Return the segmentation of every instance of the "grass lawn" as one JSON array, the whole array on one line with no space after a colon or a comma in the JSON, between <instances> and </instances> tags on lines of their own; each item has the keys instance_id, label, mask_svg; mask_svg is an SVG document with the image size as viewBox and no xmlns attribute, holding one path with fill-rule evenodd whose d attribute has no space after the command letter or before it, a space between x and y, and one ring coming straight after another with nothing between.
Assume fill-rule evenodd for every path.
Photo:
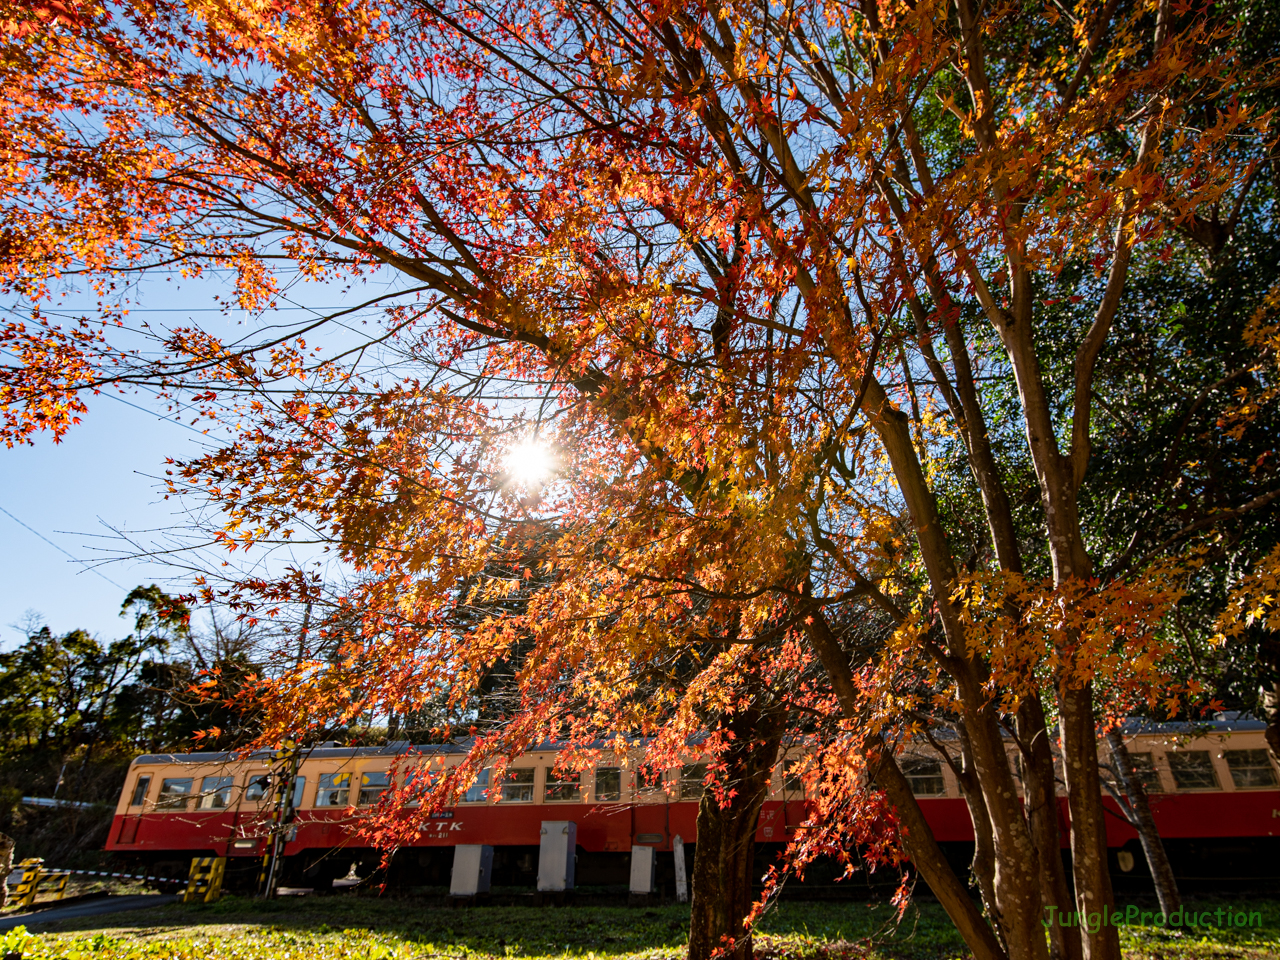
<instances>
[{"instance_id":1,"label":"grass lawn","mask_svg":"<svg viewBox=\"0 0 1280 960\"><path fill-rule=\"evenodd\" d=\"M0 955L18 951L25 960L389 960L488 960L494 958L528 960L674 960L682 955L688 917L688 906L626 907L486 907L451 909L417 901L349 896L286 898L268 904L231 896L214 905L171 905L147 911L86 918L0 936ZM925 902L910 908L899 924L886 904L785 902L766 916L757 939L757 955L770 960L946 960L968 956L962 943L939 907ZM1280 960L1280 902L1230 902L1233 910L1247 909L1261 915L1261 927L1166 930L1150 927L1122 927L1121 935L1128 960ZM1214 911L1229 901L1199 903L1196 909Z\"/></svg>"}]
</instances>

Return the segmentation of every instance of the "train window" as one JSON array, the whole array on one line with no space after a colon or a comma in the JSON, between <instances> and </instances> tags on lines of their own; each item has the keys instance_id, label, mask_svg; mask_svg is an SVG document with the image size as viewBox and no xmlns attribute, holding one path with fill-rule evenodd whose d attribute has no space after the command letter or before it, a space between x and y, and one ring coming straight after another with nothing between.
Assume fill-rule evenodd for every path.
<instances>
[{"instance_id":1,"label":"train window","mask_svg":"<svg viewBox=\"0 0 1280 960\"><path fill-rule=\"evenodd\" d=\"M940 759L919 757L902 757L901 768L915 796L945 796L945 784L942 774Z\"/></svg>"},{"instance_id":2,"label":"train window","mask_svg":"<svg viewBox=\"0 0 1280 960\"><path fill-rule=\"evenodd\" d=\"M230 805L232 789L234 784L234 777L204 777L201 784L199 801L197 805L199 809L223 809Z\"/></svg>"},{"instance_id":3,"label":"train window","mask_svg":"<svg viewBox=\"0 0 1280 960\"><path fill-rule=\"evenodd\" d=\"M316 801L316 807L344 807L348 805L351 777L351 773L333 773L331 774L322 774L319 779Z\"/></svg>"},{"instance_id":4,"label":"train window","mask_svg":"<svg viewBox=\"0 0 1280 960\"><path fill-rule=\"evenodd\" d=\"M1209 752L1205 751L1180 751L1167 753L1167 757L1176 786L1180 789L1217 789L1218 785Z\"/></svg>"},{"instance_id":5,"label":"train window","mask_svg":"<svg viewBox=\"0 0 1280 960\"><path fill-rule=\"evenodd\" d=\"M621 799L622 770L618 767L597 767L595 774L594 799L598 801L615 801Z\"/></svg>"},{"instance_id":6,"label":"train window","mask_svg":"<svg viewBox=\"0 0 1280 960\"><path fill-rule=\"evenodd\" d=\"M265 773L251 774L244 795L246 801L253 802L262 802L268 793L270 780L269 774Z\"/></svg>"},{"instance_id":7,"label":"train window","mask_svg":"<svg viewBox=\"0 0 1280 960\"><path fill-rule=\"evenodd\" d=\"M411 770L406 774L404 784L406 793L402 804L407 807L421 807L422 798L428 795L434 787L436 782L436 776L429 771L418 769L420 770Z\"/></svg>"},{"instance_id":8,"label":"train window","mask_svg":"<svg viewBox=\"0 0 1280 960\"><path fill-rule=\"evenodd\" d=\"M474 803L485 802L488 797L491 770L484 769L479 772L475 781L462 797L464 802Z\"/></svg>"},{"instance_id":9,"label":"train window","mask_svg":"<svg viewBox=\"0 0 1280 960\"><path fill-rule=\"evenodd\" d=\"M1239 788L1272 787L1277 785L1277 778L1269 759L1267 749L1254 749L1252 750L1225 750L1224 756L1235 787Z\"/></svg>"},{"instance_id":10,"label":"train window","mask_svg":"<svg viewBox=\"0 0 1280 960\"><path fill-rule=\"evenodd\" d=\"M187 808L193 782L191 778L172 778L162 780L159 800L157 804L157 809L166 810L183 810Z\"/></svg>"},{"instance_id":11,"label":"train window","mask_svg":"<svg viewBox=\"0 0 1280 960\"><path fill-rule=\"evenodd\" d=\"M801 774L804 765L799 762L783 766L783 790L788 793L804 794L804 783Z\"/></svg>"},{"instance_id":12,"label":"train window","mask_svg":"<svg viewBox=\"0 0 1280 960\"><path fill-rule=\"evenodd\" d=\"M660 772L656 773L648 768L641 768L636 771L636 790L638 794L649 795L655 794L663 789L664 775Z\"/></svg>"},{"instance_id":13,"label":"train window","mask_svg":"<svg viewBox=\"0 0 1280 960\"><path fill-rule=\"evenodd\" d=\"M502 801L527 802L532 802L534 798L534 786L535 770L531 768L507 769L501 789L501 797Z\"/></svg>"},{"instance_id":14,"label":"train window","mask_svg":"<svg viewBox=\"0 0 1280 960\"><path fill-rule=\"evenodd\" d=\"M580 801L581 795L580 774L576 772L566 772L559 774L555 773L555 768L549 767L546 770L544 799L548 801Z\"/></svg>"},{"instance_id":15,"label":"train window","mask_svg":"<svg viewBox=\"0 0 1280 960\"><path fill-rule=\"evenodd\" d=\"M1148 793L1163 793L1163 787L1151 753L1130 753L1133 771Z\"/></svg>"},{"instance_id":16,"label":"train window","mask_svg":"<svg viewBox=\"0 0 1280 960\"><path fill-rule=\"evenodd\" d=\"M700 799L705 791L705 781L707 769L707 764L685 764L680 769L679 792L679 799L683 800Z\"/></svg>"},{"instance_id":17,"label":"train window","mask_svg":"<svg viewBox=\"0 0 1280 960\"><path fill-rule=\"evenodd\" d=\"M389 772L368 772L361 775L359 798L360 805L371 805L378 801L390 786Z\"/></svg>"},{"instance_id":18,"label":"train window","mask_svg":"<svg viewBox=\"0 0 1280 960\"><path fill-rule=\"evenodd\" d=\"M151 778L150 776L139 776L136 782L130 803L130 806L141 806L144 802L149 789Z\"/></svg>"},{"instance_id":19,"label":"train window","mask_svg":"<svg viewBox=\"0 0 1280 960\"><path fill-rule=\"evenodd\" d=\"M261 803L270 797L271 774L264 772L251 775L246 785L244 796L245 801L255 803ZM297 776L294 781L294 790L292 804L294 809L300 808L303 803L306 780L305 776Z\"/></svg>"}]
</instances>

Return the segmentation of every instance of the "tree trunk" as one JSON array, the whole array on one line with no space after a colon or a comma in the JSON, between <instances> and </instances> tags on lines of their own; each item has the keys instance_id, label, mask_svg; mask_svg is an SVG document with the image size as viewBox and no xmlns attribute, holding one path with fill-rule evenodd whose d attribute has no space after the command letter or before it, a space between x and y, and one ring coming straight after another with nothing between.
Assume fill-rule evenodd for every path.
<instances>
[{"instance_id":1,"label":"tree trunk","mask_svg":"<svg viewBox=\"0 0 1280 960\"><path fill-rule=\"evenodd\" d=\"M1081 960L1082 951L1079 926L1065 926L1060 921L1061 914L1069 913L1072 900L1061 853L1061 836L1058 824L1058 806L1052 750L1042 704L1037 696L1024 699L1017 710L1017 730L1022 750L1023 790L1031 833L1039 854L1041 882L1045 904L1057 908L1052 919L1048 918L1050 938L1050 954L1053 960Z\"/></svg>"},{"instance_id":2,"label":"tree trunk","mask_svg":"<svg viewBox=\"0 0 1280 960\"><path fill-rule=\"evenodd\" d=\"M0 834L0 909L8 905L8 892L7 879L13 868L13 862L14 841L5 834Z\"/></svg>"},{"instance_id":3,"label":"tree trunk","mask_svg":"<svg viewBox=\"0 0 1280 960\"><path fill-rule=\"evenodd\" d=\"M1091 684L1075 687L1065 680L1059 690L1060 721L1071 825L1071 846L1077 910L1079 915L1084 960L1122 960L1117 927L1102 921L1103 916L1114 911L1114 899L1108 868L1106 839Z\"/></svg>"},{"instance_id":4,"label":"tree trunk","mask_svg":"<svg viewBox=\"0 0 1280 960\"><path fill-rule=\"evenodd\" d=\"M753 710L732 718L730 728L742 726L747 735L736 737L721 759L726 764L726 805L722 807L715 788L708 788L701 799L698 810L689 937L689 960L708 960L720 950L727 960L753 960L752 939L743 922L753 903L755 836L763 803L767 797L771 775L780 748L785 715L761 717Z\"/></svg>"},{"instance_id":5,"label":"tree trunk","mask_svg":"<svg viewBox=\"0 0 1280 960\"><path fill-rule=\"evenodd\" d=\"M1135 773L1127 747L1119 731L1114 729L1107 732L1107 739L1123 789L1128 799L1133 818L1150 870L1162 912L1168 917L1180 907L1180 898L1175 878L1152 814L1145 786Z\"/></svg>"},{"instance_id":6,"label":"tree trunk","mask_svg":"<svg viewBox=\"0 0 1280 960\"><path fill-rule=\"evenodd\" d=\"M1274 683L1262 690L1262 706L1264 718L1267 724L1264 736L1269 749L1275 762L1280 764L1280 683Z\"/></svg>"},{"instance_id":7,"label":"tree trunk","mask_svg":"<svg viewBox=\"0 0 1280 960\"><path fill-rule=\"evenodd\" d=\"M938 619L946 640L945 649L937 648L932 657L956 681L961 719L968 731L976 772L991 824L995 866L993 885L1000 915L992 920L1000 924L1010 960L1047 960L1036 852L1018 799L994 708L985 687L984 667L968 654L964 621L951 596L958 575L935 499L914 446L906 417L892 405L882 385L873 378L869 381L866 393L868 419L880 438L909 511L932 590Z\"/></svg>"},{"instance_id":8,"label":"tree trunk","mask_svg":"<svg viewBox=\"0 0 1280 960\"><path fill-rule=\"evenodd\" d=\"M994 919L999 925L1010 960L1047 960L1043 906L1038 857L1022 807L1017 796L1012 772L994 711L989 705L978 710L964 709L977 700L977 694L961 692L962 716L990 826L995 868L993 882L998 914Z\"/></svg>"},{"instance_id":9,"label":"tree trunk","mask_svg":"<svg viewBox=\"0 0 1280 960\"><path fill-rule=\"evenodd\" d=\"M903 826L903 845L909 857L957 928L976 960L1008 960L1008 954L993 929L974 904L969 894L942 852L906 778L892 755L878 736L868 740L867 754L879 753L879 763L873 767L874 779L895 809ZM826 621L820 608L815 606L806 622L808 638L824 667L846 717L855 718L859 715L859 702L847 656Z\"/></svg>"},{"instance_id":10,"label":"tree trunk","mask_svg":"<svg viewBox=\"0 0 1280 960\"><path fill-rule=\"evenodd\" d=\"M953 922L976 960L1008 960L1008 954L1001 940L973 902L967 890L950 865L933 835L926 819L895 759L886 752L875 773L876 784L883 789L904 827L903 845L910 859ZM887 750L881 742L881 750Z\"/></svg>"},{"instance_id":11,"label":"tree trunk","mask_svg":"<svg viewBox=\"0 0 1280 960\"><path fill-rule=\"evenodd\" d=\"M960 763L952 767L969 810L975 841L974 855L971 862L971 875L979 890L987 915L991 920L997 937L1001 937L1002 929L998 921L1000 916L994 883L996 862L990 819L973 766L972 755L963 725L959 725L961 752Z\"/></svg>"}]
</instances>

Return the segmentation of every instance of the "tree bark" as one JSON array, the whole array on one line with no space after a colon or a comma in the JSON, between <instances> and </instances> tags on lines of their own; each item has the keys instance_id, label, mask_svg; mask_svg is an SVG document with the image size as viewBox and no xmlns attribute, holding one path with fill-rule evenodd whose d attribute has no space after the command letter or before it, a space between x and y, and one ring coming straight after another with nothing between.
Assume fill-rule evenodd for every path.
<instances>
[{"instance_id":1,"label":"tree bark","mask_svg":"<svg viewBox=\"0 0 1280 960\"><path fill-rule=\"evenodd\" d=\"M868 752L879 750L879 763L873 768L875 782L885 793L901 821L904 846L910 858L960 933L976 960L1008 960L1008 954L991 927L974 904L968 892L944 856L906 778L879 738L874 736L868 743ZM814 606L806 624L809 641L827 672L846 718L857 719L860 707L847 657L819 608Z\"/></svg>"},{"instance_id":2,"label":"tree bark","mask_svg":"<svg viewBox=\"0 0 1280 960\"><path fill-rule=\"evenodd\" d=\"M1145 786L1135 773L1127 747L1119 731L1114 729L1107 732L1107 739L1133 818L1150 870L1162 912L1168 917L1180 907L1180 897L1175 878L1153 816Z\"/></svg>"},{"instance_id":3,"label":"tree bark","mask_svg":"<svg viewBox=\"0 0 1280 960\"><path fill-rule=\"evenodd\" d=\"M895 759L885 752L875 774L876 784L881 787L894 807L903 827L903 844L910 859L953 922L976 960L1009 960L1009 955L993 928L981 914L940 848L906 778L902 773Z\"/></svg>"},{"instance_id":4,"label":"tree bark","mask_svg":"<svg viewBox=\"0 0 1280 960\"><path fill-rule=\"evenodd\" d=\"M968 807L975 839L974 855L971 864L971 874L978 888L988 915L995 923L996 933L1000 934L998 901L996 897L994 882L996 861L990 819L973 764L972 755L965 729L960 724L961 763L952 767Z\"/></svg>"},{"instance_id":5,"label":"tree bark","mask_svg":"<svg viewBox=\"0 0 1280 960\"><path fill-rule=\"evenodd\" d=\"M1037 857L1016 791L995 712L983 687L982 667L968 655L964 626L950 595L958 575L934 497L914 448L905 416L892 405L880 382L871 377L866 394L868 418L884 446L916 532L917 539L932 588L935 606L949 649L935 653L935 659L955 680L959 693L961 716L969 735L976 772L991 823L995 864L994 885L1003 937L1011 960L1040 960L1047 957L1042 918Z\"/></svg>"},{"instance_id":6,"label":"tree bark","mask_svg":"<svg viewBox=\"0 0 1280 960\"><path fill-rule=\"evenodd\" d=\"M1091 683L1077 688L1064 679L1059 690L1060 723L1071 824L1071 847L1077 909L1083 921L1080 925L1084 960L1122 960L1119 945L1118 929L1110 924L1093 923L1090 918L1114 911L1114 898L1108 867L1101 779L1099 773L1095 720Z\"/></svg>"},{"instance_id":7,"label":"tree bark","mask_svg":"<svg viewBox=\"0 0 1280 960\"><path fill-rule=\"evenodd\" d=\"M1052 750L1042 704L1037 695L1023 699L1017 714L1017 730L1020 743L1024 797L1031 833L1039 854L1041 882L1046 906L1056 906L1057 910L1049 924L1051 958L1055 960L1081 960L1082 950L1079 926L1064 926L1058 918L1069 911L1072 898L1061 853L1061 836L1058 823L1058 804Z\"/></svg>"},{"instance_id":8,"label":"tree bark","mask_svg":"<svg viewBox=\"0 0 1280 960\"><path fill-rule=\"evenodd\" d=\"M705 792L699 804L692 882L692 897L689 940L689 960L710 960L719 950L727 960L753 960L752 936L743 923L753 904L755 837L762 805L768 794L771 773L780 749L783 725L766 717L757 736L736 739L722 759L727 766L727 789L736 791L723 807L712 788Z\"/></svg>"},{"instance_id":9,"label":"tree bark","mask_svg":"<svg viewBox=\"0 0 1280 960\"><path fill-rule=\"evenodd\" d=\"M1261 702L1263 718L1267 725L1264 733L1264 737L1274 761L1280 765L1280 682L1273 682L1263 688L1261 692Z\"/></svg>"},{"instance_id":10,"label":"tree bark","mask_svg":"<svg viewBox=\"0 0 1280 960\"><path fill-rule=\"evenodd\" d=\"M993 707L987 703L975 710L971 705L981 701L978 691L964 692L965 681L960 680L963 719L991 829L995 868L993 884L999 913L997 919L1011 960L1047 960L1038 857L1015 785L1008 758Z\"/></svg>"}]
</instances>

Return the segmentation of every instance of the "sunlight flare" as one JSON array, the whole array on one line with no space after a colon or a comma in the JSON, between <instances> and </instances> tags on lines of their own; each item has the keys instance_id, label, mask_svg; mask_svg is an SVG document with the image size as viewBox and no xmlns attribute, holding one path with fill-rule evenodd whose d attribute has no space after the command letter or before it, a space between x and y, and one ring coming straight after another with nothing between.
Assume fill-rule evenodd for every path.
<instances>
[{"instance_id":1,"label":"sunlight flare","mask_svg":"<svg viewBox=\"0 0 1280 960\"><path fill-rule=\"evenodd\" d=\"M544 482L552 476L556 466L555 458L549 445L545 441L532 437L521 441L510 448L506 458L506 467L512 481L527 487L534 486Z\"/></svg>"}]
</instances>

